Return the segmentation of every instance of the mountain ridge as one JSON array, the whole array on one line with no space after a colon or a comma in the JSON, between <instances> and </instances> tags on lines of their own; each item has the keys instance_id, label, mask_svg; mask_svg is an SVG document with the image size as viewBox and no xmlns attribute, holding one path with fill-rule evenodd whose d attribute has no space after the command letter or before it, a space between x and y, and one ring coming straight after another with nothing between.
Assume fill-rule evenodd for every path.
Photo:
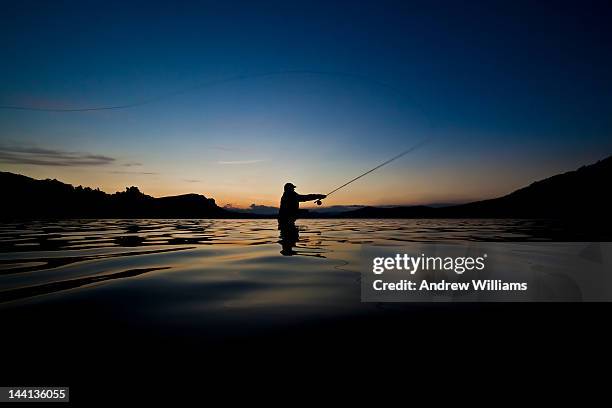
<instances>
[{"instance_id":1,"label":"mountain ridge","mask_svg":"<svg viewBox=\"0 0 612 408\"><path fill-rule=\"evenodd\" d=\"M213 199L200 194L193 193L155 198L143 193L136 187L127 187L125 191L112 194L88 187L74 186L53 179L39 180L15 173L0 172L0 182L6 192L3 201L4 210L0 217L5 218L210 218L237 218L235 214L218 207Z\"/></svg>"},{"instance_id":2,"label":"mountain ridge","mask_svg":"<svg viewBox=\"0 0 612 408\"><path fill-rule=\"evenodd\" d=\"M604 191L612 178L612 155L595 163L539 180L500 197L445 207L436 208L425 206L410 206L386 208L374 207L366 207L341 214L340 217L355 218L473 218L567 218L586 217L590 218L607 215L612 205L612 201Z\"/></svg>"}]
</instances>

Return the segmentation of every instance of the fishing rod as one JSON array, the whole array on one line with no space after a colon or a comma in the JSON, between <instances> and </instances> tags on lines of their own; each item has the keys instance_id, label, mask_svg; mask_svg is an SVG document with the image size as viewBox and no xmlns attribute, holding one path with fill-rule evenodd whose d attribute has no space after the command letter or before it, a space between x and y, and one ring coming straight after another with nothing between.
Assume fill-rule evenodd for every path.
<instances>
[{"instance_id":1,"label":"fishing rod","mask_svg":"<svg viewBox=\"0 0 612 408\"><path fill-rule=\"evenodd\" d=\"M336 192L354 182L363 177L388 164L404 156L405 155L418 149L427 143L428 141L426 138L408 149L393 157L371 169L336 188L326 194L326 198L332 194ZM322 205L322 201L320 199L315 201L316 205Z\"/></svg>"}]
</instances>

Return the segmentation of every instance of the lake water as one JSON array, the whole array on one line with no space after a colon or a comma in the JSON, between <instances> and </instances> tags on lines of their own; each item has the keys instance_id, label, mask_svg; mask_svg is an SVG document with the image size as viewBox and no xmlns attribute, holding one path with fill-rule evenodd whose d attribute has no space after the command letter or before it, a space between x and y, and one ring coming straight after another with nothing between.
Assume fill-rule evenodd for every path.
<instances>
[{"instance_id":1,"label":"lake water","mask_svg":"<svg viewBox=\"0 0 612 408\"><path fill-rule=\"evenodd\" d=\"M376 306L360 304L358 258L362 244L379 245L396 245L406 241L431 242L458 241L497 241L550 240L559 238L568 228L542 221L513 220L299 220L298 230L278 231L276 220L96 220L36 221L19 224L3 223L0 233L0 308L14 311L23 306L52 308L56 305L73 305L81 314L89 308L109 318L162 326L167 322L192 328L218 323L257 321L259 325L284 321L288 315L292 322L366 312Z\"/></svg>"},{"instance_id":2,"label":"lake water","mask_svg":"<svg viewBox=\"0 0 612 408\"><path fill-rule=\"evenodd\" d=\"M7 349L16 351L9 364L12 384L18 373L30 384L34 365L41 383L57 382L57 358L72 361L63 363L67 383L90 381L79 373L101 376L99 368L107 362L116 377L117 354L122 353L124 362L140 351L143 366L165 354L174 362L182 349L186 360L201 358L200 364L210 364L210 360L223 355L219 366L228 367L228 353L233 355L249 346L248 356L262 355L262 344L270 345L267 352L307 355L308 350L327 351L335 356L352 348L354 354L369 341L396 339L401 342L427 341L430 346L466 330L471 323L473 332L482 327L507 339L519 335L508 322L531 322L530 330L548 333L555 318L563 328L569 321L582 322L585 316L560 313L552 309L542 315L518 305L510 309L479 304L461 305L362 303L360 299L360 271L358 265L362 244L392 246L407 242L592 240L592 236L554 222L522 220L320 220L298 220L298 230L278 231L276 220L78 220L5 223L0 227L0 321L3 325L2 344ZM217 345L224 344L231 351L220 352ZM227 339L246 339L237 346ZM47 353L55 349L61 356ZM258 336L266 340L256 344Z\"/></svg>"},{"instance_id":3,"label":"lake water","mask_svg":"<svg viewBox=\"0 0 612 408\"><path fill-rule=\"evenodd\" d=\"M379 245L397 245L405 242L483 241L536 241L557 239L559 227L541 221L501 220L301 220L296 230L278 231L276 220L83 220L31 222L22 224L3 224L0 230L0 301L7 302L37 297L36 302L50 302L58 297L91 296L113 291L111 302L122 296L154 298L157 305L164 310L215 309L233 310L301 306L313 306L332 303L335 307L354 306L359 287L349 282L357 280L358 270L354 268L362 244Z\"/></svg>"}]
</instances>

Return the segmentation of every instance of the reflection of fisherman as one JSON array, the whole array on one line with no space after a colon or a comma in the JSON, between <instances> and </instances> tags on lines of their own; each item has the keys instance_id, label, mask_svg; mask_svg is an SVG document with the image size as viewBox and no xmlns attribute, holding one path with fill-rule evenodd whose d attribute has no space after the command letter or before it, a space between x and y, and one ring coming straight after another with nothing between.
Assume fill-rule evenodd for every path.
<instances>
[{"instance_id":1,"label":"reflection of fisherman","mask_svg":"<svg viewBox=\"0 0 612 408\"><path fill-rule=\"evenodd\" d=\"M298 218L299 212L299 202L312 201L326 198L326 195L322 194L315 194L301 195L295 192L295 188L296 186L291 183L286 183L284 186L284 192L281 199L278 217L279 224L293 223Z\"/></svg>"},{"instance_id":2,"label":"reflection of fisherman","mask_svg":"<svg viewBox=\"0 0 612 408\"><path fill-rule=\"evenodd\" d=\"M297 255L297 251L294 251L294 247L296 247L299 240L299 233L298 228L295 224L290 222L286 223L280 223L279 221L280 238L279 242L282 248L280 253L285 256Z\"/></svg>"}]
</instances>

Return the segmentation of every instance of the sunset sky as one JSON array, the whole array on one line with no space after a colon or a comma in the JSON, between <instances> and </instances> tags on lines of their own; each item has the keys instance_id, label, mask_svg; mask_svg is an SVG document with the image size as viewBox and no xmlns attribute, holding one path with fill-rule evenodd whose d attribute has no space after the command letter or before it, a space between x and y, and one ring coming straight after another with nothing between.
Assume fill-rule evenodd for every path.
<instances>
[{"instance_id":1,"label":"sunset sky","mask_svg":"<svg viewBox=\"0 0 612 408\"><path fill-rule=\"evenodd\" d=\"M284 182L292 181L301 193L325 193L420 141L427 140L427 145L331 196L325 204L413 204L455 202L494 197L556 173L570 170L612 155L612 91L611 8L605 2L537 5L532 2L407 2L237 2L225 1L175 4L147 2L22 2L3 3L0 28L0 105L4 107L77 108L129 104L185 90L132 108L79 112L49 112L0 108L0 169L39 178L52 178L114 192L134 184L147 194L158 196L197 192L216 199L219 205L277 205Z\"/></svg>"}]
</instances>

